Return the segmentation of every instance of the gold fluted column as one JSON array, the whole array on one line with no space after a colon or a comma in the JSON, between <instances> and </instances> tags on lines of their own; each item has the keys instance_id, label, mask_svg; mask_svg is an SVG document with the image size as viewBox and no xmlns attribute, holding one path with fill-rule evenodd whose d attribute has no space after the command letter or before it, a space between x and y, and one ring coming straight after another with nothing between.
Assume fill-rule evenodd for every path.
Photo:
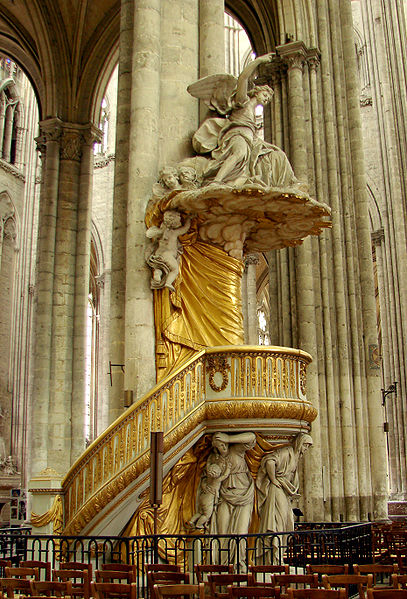
<instances>
[{"instance_id":1,"label":"gold fluted column","mask_svg":"<svg viewBox=\"0 0 407 599\"><path fill-rule=\"evenodd\" d=\"M357 223L358 256L359 260L363 327L364 333L364 360L367 388L367 409L369 422L370 444L370 456L373 498L373 519L387 519L387 502L388 498L386 449L381 410L380 373L369 361L369 348L377 345L376 312L369 225L369 220L360 115L356 58L354 50L353 29L351 3L347 0L340 0L341 28L343 53L347 66L345 73L346 90L348 102L349 137L352 166L352 176L355 201L355 215Z\"/></svg>"},{"instance_id":2,"label":"gold fluted column","mask_svg":"<svg viewBox=\"0 0 407 599\"><path fill-rule=\"evenodd\" d=\"M307 390L314 405L319 412L318 354L315 326L315 297L314 293L312 243L308 237L296 252L297 317L298 327L298 346L312 354L314 360L308 371ZM288 65L287 77L289 116L290 146L290 159L297 177L303 181L307 181L308 171L303 80L303 69L306 56L306 48L302 42L293 42L276 48L278 53ZM324 509L322 493L322 471L320 423L318 418L314 423L312 432L314 441L313 455L305 460L304 494L306 517L312 520L324 520Z\"/></svg>"}]
</instances>

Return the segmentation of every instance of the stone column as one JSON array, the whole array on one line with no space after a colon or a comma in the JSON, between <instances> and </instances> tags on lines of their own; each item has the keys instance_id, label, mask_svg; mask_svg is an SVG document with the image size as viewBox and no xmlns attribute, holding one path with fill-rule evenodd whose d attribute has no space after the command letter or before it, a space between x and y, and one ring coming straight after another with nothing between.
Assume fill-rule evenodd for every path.
<instances>
[{"instance_id":1,"label":"stone column","mask_svg":"<svg viewBox=\"0 0 407 599\"><path fill-rule=\"evenodd\" d=\"M109 361L114 364L124 364L125 326L126 260L126 243L127 203L129 178L130 118L132 75L133 20L134 0L122 0L120 18L120 52L119 59L117 120L116 129L114 190L112 224L111 290L110 303L109 352L103 365L107 373ZM120 367L113 367L109 392L108 421L112 422L121 413L121 400L123 396L124 382L124 375Z\"/></svg>"},{"instance_id":2,"label":"stone column","mask_svg":"<svg viewBox=\"0 0 407 599\"><path fill-rule=\"evenodd\" d=\"M345 72L345 80L348 103L349 138L352 166L354 197L358 199L355 204L355 216L357 224L358 254L361 282L362 318L364 334L364 354L366 369L367 397L367 406L370 434L370 461L372 465L373 515L374 519L386 519L388 494L387 481L387 460L382 416L380 408L380 371L369 364L369 347L377 344L376 311L373 275L365 172L360 115L357 66L354 48L352 15L351 4L346 0L340 0L341 32L344 59L347 65Z\"/></svg>"},{"instance_id":3,"label":"stone column","mask_svg":"<svg viewBox=\"0 0 407 599\"><path fill-rule=\"evenodd\" d=\"M313 355L313 361L308 370L307 393L319 413L318 354L315 325L316 320L313 275L312 267L313 263L312 246L312 241L309 237L304 240L303 245L296 249L296 261L295 265L297 293L298 346ZM290 151L290 159L296 175L302 181L307 182L308 171L303 82L303 69L307 53L305 46L302 42L293 42L276 48L278 54L287 62ZM305 480L304 495L307 517L313 520L324 520L324 510L322 492L322 467L320 433L320 418L313 423L313 433L314 445L311 459L308 455L305 460Z\"/></svg>"},{"instance_id":4,"label":"stone column","mask_svg":"<svg viewBox=\"0 0 407 599\"><path fill-rule=\"evenodd\" d=\"M247 284L247 341L249 345L258 345L258 326L257 309L256 268L260 258L255 254L249 254L245 259L245 265L247 272L246 278Z\"/></svg>"},{"instance_id":5,"label":"stone column","mask_svg":"<svg viewBox=\"0 0 407 599\"><path fill-rule=\"evenodd\" d=\"M199 0L199 78L218 73L223 73L225 69L225 42L224 19L224 0ZM201 102L200 111L200 120L203 120L208 111L207 107Z\"/></svg>"},{"instance_id":6,"label":"stone column","mask_svg":"<svg viewBox=\"0 0 407 599\"><path fill-rule=\"evenodd\" d=\"M125 346L125 367L124 388L134 391L134 400L138 399L155 384L154 326L152 294L150 287L150 271L145 261L145 251L146 243L144 218L146 206L151 194L152 186L156 179L158 168L160 98L161 10L161 0L141 0L134 4L133 25L132 71L130 123L129 161L127 208L126 253Z\"/></svg>"},{"instance_id":7,"label":"stone column","mask_svg":"<svg viewBox=\"0 0 407 599\"><path fill-rule=\"evenodd\" d=\"M76 250L74 311L72 379L71 434L72 441L71 448L71 464L75 461L85 449L85 440L84 431L86 416L86 409L84 400L86 395L86 374L84 366L86 362L88 327L88 304L90 265L92 200L93 162L94 157L93 148L94 141L100 141L103 133L91 125L87 128L79 129L78 134L80 145L78 155L80 160L79 183L79 191L77 199L77 227Z\"/></svg>"},{"instance_id":8,"label":"stone column","mask_svg":"<svg viewBox=\"0 0 407 599\"><path fill-rule=\"evenodd\" d=\"M51 362L52 316L54 276L55 244L59 170L59 138L61 134L61 129L59 121L51 119L40 123L40 130L41 134L37 141L43 163L38 234L37 260L36 299L34 347L33 382L32 398L34 397L32 416L32 445L34 458L33 465L36 474L47 467L48 459L48 424Z\"/></svg>"}]
</instances>

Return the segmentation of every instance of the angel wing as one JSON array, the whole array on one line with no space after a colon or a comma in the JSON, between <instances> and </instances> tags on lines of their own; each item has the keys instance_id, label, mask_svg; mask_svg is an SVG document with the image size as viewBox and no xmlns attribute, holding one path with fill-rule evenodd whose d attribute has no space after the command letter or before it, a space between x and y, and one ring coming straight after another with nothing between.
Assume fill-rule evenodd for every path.
<instances>
[{"instance_id":1,"label":"angel wing","mask_svg":"<svg viewBox=\"0 0 407 599\"><path fill-rule=\"evenodd\" d=\"M194 97L203 100L208 107L221 115L225 115L229 114L232 108L231 98L236 89L237 82L237 78L229 74L218 74L205 77L188 86L187 91Z\"/></svg>"}]
</instances>

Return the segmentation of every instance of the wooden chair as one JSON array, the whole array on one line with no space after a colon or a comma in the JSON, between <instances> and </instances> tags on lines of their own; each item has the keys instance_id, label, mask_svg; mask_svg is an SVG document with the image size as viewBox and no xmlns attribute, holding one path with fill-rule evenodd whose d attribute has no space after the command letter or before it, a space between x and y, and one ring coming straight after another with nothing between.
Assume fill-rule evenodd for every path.
<instances>
[{"instance_id":1,"label":"wooden chair","mask_svg":"<svg viewBox=\"0 0 407 599\"><path fill-rule=\"evenodd\" d=\"M288 597L288 588L293 587L298 588L298 585L301 585L301 588L307 587L312 588L318 588L319 585L318 576L317 574L273 574L271 578L271 584L274 586L280 587L282 597Z\"/></svg>"},{"instance_id":2,"label":"wooden chair","mask_svg":"<svg viewBox=\"0 0 407 599\"><path fill-rule=\"evenodd\" d=\"M208 595L213 599L228 599L229 595L229 591L220 590L224 587L227 587L231 585L237 586L242 584L246 586L253 586L253 575L250 573L246 574L209 574L206 585L208 589Z\"/></svg>"},{"instance_id":3,"label":"wooden chair","mask_svg":"<svg viewBox=\"0 0 407 599\"><path fill-rule=\"evenodd\" d=\"M45 581L51 581L51 563L47 561L35 560L24 560L19 563L20 567L29 568L38 568L40 575L40 580L42 577L41 575L43 571Z\"/></svg>"},{"instance_id":4,"label":"wooden chair","mask_svg":"<svg viewBox=\"0 0 407 599\"><path fill-rule=\"evenodd\" d=\"M229 599L236 599L245 598L250 599L265 598L280 599L280 587L273 587L270 585L240 586L229 585L228 588Z\"/></svg>"},{"instance_id":5,"label":"wooden chair","mask_svg":"<svg viewBox=\"0 0 407 599\"><path fill-rule=\"evenodd\" d=\"M203 583L205 578L210 574L222 574L220 573L229 574L233 574L234 567L233 564L224 565L218 564L195 564L194 569L198 583Z\"/></svg>"},{"instance_id":6,"label":"wooden chair","mask_svg":"<svg viewBox=\"0 0 407 599\"><path fill-rule=\"evenodd\" d=\"M288 599L346 599L346 590L342 588L333 590L308 588L306 589L296 589L288 588L287 593Z\"/></svg>"},{"instance_id":7,"label":"wooden chair","mask_svg":"<svg viewBox=\"0 0 407 599\"><path fill-rule=\"evenodd\" d=\"M392 574L391 578L392 586L395 589L407 589L407 575L405 574Z\"/></svg>"},{"instance_id":8,"label":"wooden chair","mask_svg":"<svg viewBox=\"0 0 407 599\"><path fill-rule=\"evenodd\" d=\"M120 582L129 584L136 581L133 570L122 571L108 570L95 570L95 582Z\"/></svg>"},{"instance_id":9,"label":"wooden chair","mask_svg":"<svg viewBox=\"0 0 407 599\"><path fill-rule=\"evenodd\" d=\"M373 585L376 586L378 578L380 578L380 584L391 584L391 575L399 572L398 564L387 564L373 563L369 564L353 564L353 570L354 574L359 575L373 574ZM384 574L387 580L384 583Z\"/></svg>"},{"instance_id":10,"label":"wooden chair","mask_svg":"<svg viewBox=\"0 0 407 599\"><path fill-rule=\"evenodd\" d=\"M249 565L249 571L253 576L253 583L255 586L260 585L270 585L271 579L271 574L289 574L289 565ZM257 577L259 574L259 578Z\"/></svg>"},{"instance_id":11,"label":"wooden chair","mask_svg":"<svg viewBox=\"0 0 407 599\"><path fill-rule=\"evenodd\" d=\"M90 595L90 581L88 571L88 569L76 570L61 569L59 570L54 570L52 576L53 580L62 582L71 580L72 584L72 596L76 597L80 597L84 599L89 599Z\"/></svg>"},{"instance_id":12,"label":"wooden chair","mask_svg":"<svg viewBox=\"0 0 407 599\"><path fill-rule=\"evenodd\" d=\"M407 590L399 589L389 589L367 588L367 599L407 599Z\"/></svg>"},{"instance_id":13,"label":"wooden chair","mask_svg":"<svg viewBox=\"0 0 407 599\"><path fill-rule=\"evenodd\" d=\"M205 599L204 590L204 583L200 583L196 585L192 584L186 584L164 585L158 584L154 586L154 595L159 599L166 599L170 597L178 598L179 597L189 598L200 599Z\"/></svg>"},{"instance_id":14,"label":"wooden chair","mask_svg":"<svg viewBox=\"0 0 407 599\"><path fill-rule=\"evenodd\" d=\"M39 568L21 567L5 567L5 578L23 578L28 580L32 579L36 580L40 580Z\"/></svg>"},{"instance_id":15,"label":"wooden chair","mask_svg":"<svg viewBox=\"0 0 407 599\"><path fill-rule=\"evenodd\" d=\"M349 587L353 586L357 587L360 599L365 599L365 589L373 587L373 574L363 575L349 574L347 575L322 575L322 582L324 587L329 590L333 587L342 587L346 589L346 596L349 597Z\"/></svg>"},{"instance_id":16,"label":"wooden chair","mask_svg":"<svg viewBox=\"0 0 407 599\"><path fill-rule=\"evenodd\" d=\"M64 562L60 563L59 568L61 570L85 570L88 572L89 580L90 582L93 578L92 573L92 564L90 563L75 561L67 561L69 562Z\"/></svg>"},{"instance_id":17,"label":"wooden chair","mask_svg":"<svg viewBox=\"0 0 407 599\"><path fill-rule=\"evenodd\" d=\"M37 581L33 580L35 581L30 581L31 589L32 596L55 597L68 597L72 596L72 585L71 581L62 582L52 581Z\"/></svg>"},{"instance_id":18,"label":"wooden chair","mask_svg":"<svg viewBox=\"0 0 407 599\"><path fill-rule=\"evenodd\" d=\"M348 564L339 565L333 564L306 564L306 570L308 574L313 574L315 573L321 576L325 574L327 575L348 574L349 572L349 568Z\"/></svg>"},{"instance_id":19,"label":"wooden chair","mask_svg":"<svg viewBox=\"0 0 407 599\"><path fill-rule=\"evenodd\" d=\"M11 560L4 559L0 559L0 575L3 576L5 575L5 567L11 567L12 565L12 564Z\"/></svg>"},{"instance_id":20,"label":"wooden chair","mask_svg":"<svg viewBox=\"0 0 407 599\"><path fill-rule=\"evenodd\" d=\"M150 572L147 573L147 582L150 592L152 598L156 598L155 591L154 589L155 585L164 585L189 584L189 574L180 572L168 571L162 571L164 572L156 571Z\"/></svg>"},{"instance_id":21,"label":"wooden chair","mask_svg":"<svg viewBox=\"0 0 407 599\"><path fill-rule=\"evenodd\" d=\"M91 582L91 594L94 599L137 599L137 587L136 583L126 584L122 583Z\"/></svg>"},{"instance_id":22,"label":"wooden chair","mask_svg":"<svg viewBox=\"0 0 407 599\"><path fill-rule=\"evenodd\" d=\"M0 593L2 597L6 597L9 599L14 599L16 594L20 596L24 596L31 595L31 591L30 580L23 578L0 578Z\"/></svg>"}]
</instances>

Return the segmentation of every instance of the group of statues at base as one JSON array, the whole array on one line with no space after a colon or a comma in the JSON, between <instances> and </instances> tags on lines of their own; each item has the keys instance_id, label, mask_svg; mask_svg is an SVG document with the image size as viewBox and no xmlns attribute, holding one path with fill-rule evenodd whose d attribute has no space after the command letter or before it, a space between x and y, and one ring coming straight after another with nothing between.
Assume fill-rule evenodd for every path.
<instances>
[{"instance_id":1,"label":"group of statues at base","mask_svg":"<svg viewBox=\"0 0 407 599\"><path fill-rule=\"evenodd\" d=\"M304 433L299 434L292 443L265 454L262 458L255 481L250 471L244 455L256 445L256 435L251 432L232 434L217 432L212 437L212 449L202 475L197 498L197 511L188 523L191 528L202 529L211 534L248 534L255 501L255 487L257 491L257 506L260 519L258 533L288 532L294 529L294 522L292 506L292 499L297 496L299 487L298 472L299 459L312 444L311 436ZM267 560L272 561L271 551Z\"/></svg>"}]
</instances>

